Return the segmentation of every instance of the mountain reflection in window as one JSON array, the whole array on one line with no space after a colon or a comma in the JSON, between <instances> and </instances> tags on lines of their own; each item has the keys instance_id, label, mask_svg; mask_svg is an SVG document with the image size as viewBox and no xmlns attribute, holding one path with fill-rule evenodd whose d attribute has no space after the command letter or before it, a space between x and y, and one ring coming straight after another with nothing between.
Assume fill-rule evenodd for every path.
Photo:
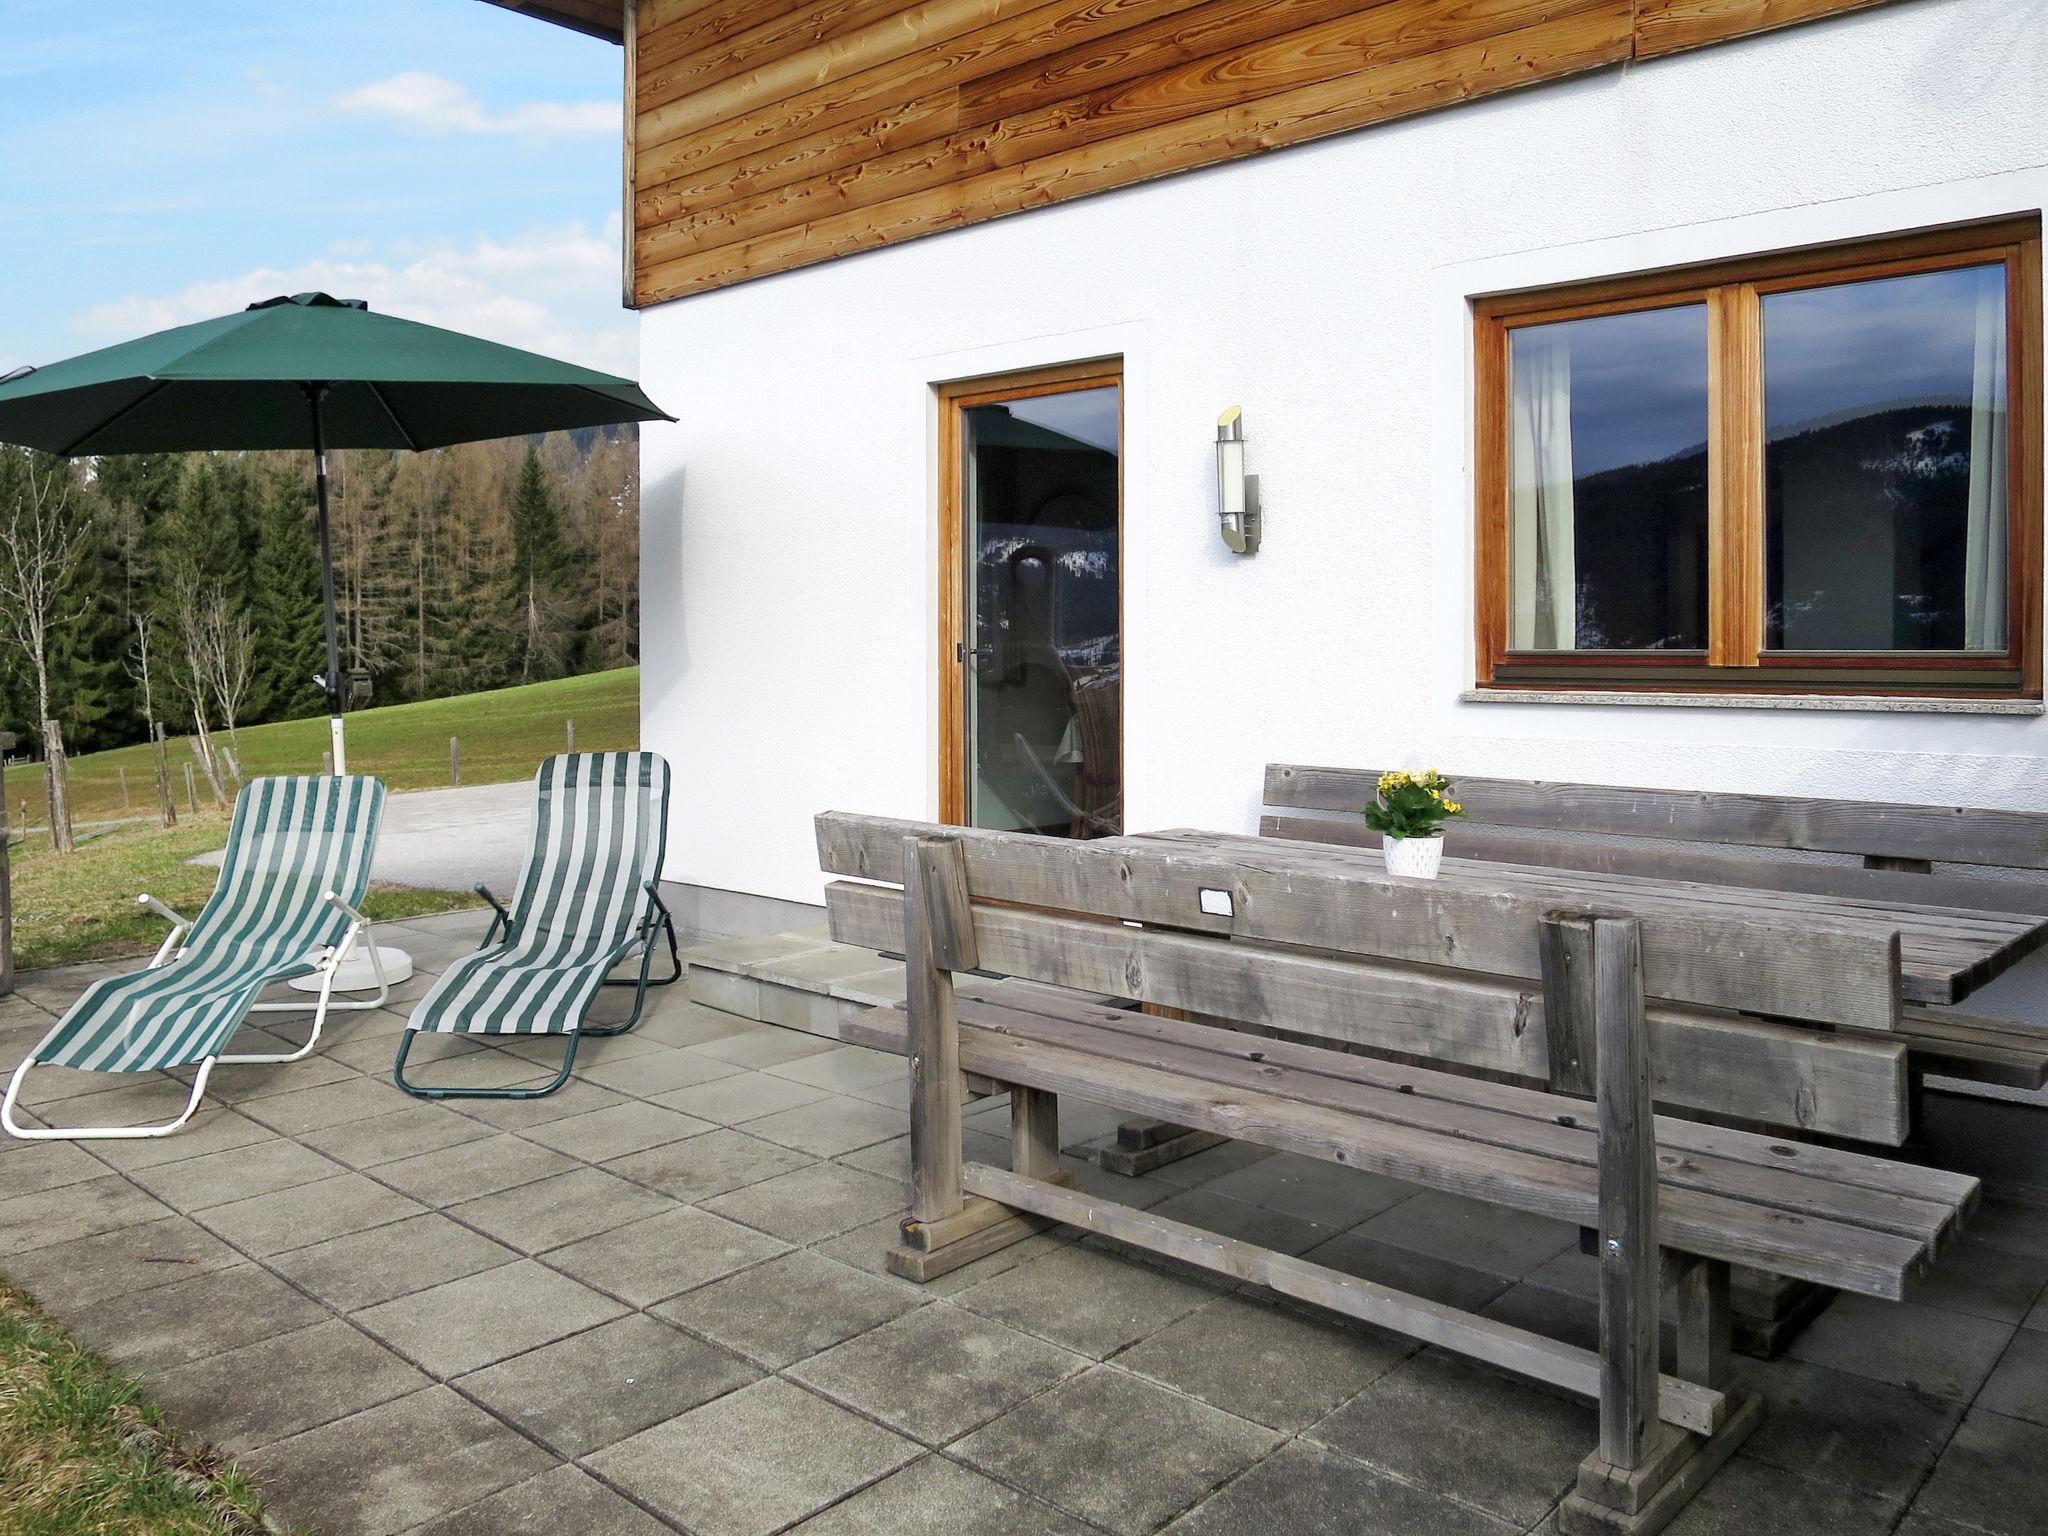
<instances>
[{"instance_id":1,"label":"mountain reflection in window","mask_svg":"<svg viewBox=\"0 0 2048 1536\"><path fill-rule=\"evenodd\" d=\"M1707 313L1701 303L1517 328L1510 335L1510 647L1518 651L1699 650L1706 646L1708 606Z\"/></svg>"},{"instance_id":2,"label":"mountain reflection in window","mask_svg":"<svg viewBox=\"0 0 2048 1536\"><path fill-rule=\"evenodd\" d=\"M1766 295L1764 302L1766 577L1765 645L1772 650L2003 652L2007 633L2007 441L2005 268L1985 265Z\"/></svg>"}]
</instances>

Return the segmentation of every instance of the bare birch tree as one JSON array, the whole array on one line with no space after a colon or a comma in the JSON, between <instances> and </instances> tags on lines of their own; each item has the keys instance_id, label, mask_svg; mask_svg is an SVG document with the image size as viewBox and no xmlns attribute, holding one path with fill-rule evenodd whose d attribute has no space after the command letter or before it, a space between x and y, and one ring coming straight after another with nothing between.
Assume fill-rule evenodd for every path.
<instances>
[{"instance_id":1,"label":"bare birch tree","mask_svg":"<svg viewBox=\"0 0 2048 1536\"><path fill-rule=\"evenodd\" d=\"M52 720L50 645L55 626L61 621L89 545L90 523L80 507L69 468L53 460L39 476L34 454L9 450L5 455L15 469L0 487L0 640L25 653L36 692L35 720L40 723ZM58 780L62 772L62 754L46 750L45 757L46 796L51 812L53 845L63 853L73 847L64 787Z\"/></svg>"},{"instance_id":2,"label":"bare birch tree","mask_svg":"<svg viewBox=\"0 0 2048 1536\"><path fill-rule=\"evenodd\" d=\"M230 737L237 760L239 756L238 721L245 705L254 673L255 633L247 613L231 601L225 589L216 584L208 588L200 603L200 652L204 684Z\"/></svg>"},{"instance_id":3,"label":"bare birch tree","mask_svg":"<svg viewBox=\"0 0 2048 1536\"><path fill-rule=\"evenodd\" d=\"M163 739L162 727L156 711L151 657L152 647L150 620L144 613L136 612L133 619L137 635L136 646L127 663L128 674L137 683L143 708L145 726L154 756L154 775L161 824L167 828L177 823L175 802Z\"/></svg>"}]
</instances>

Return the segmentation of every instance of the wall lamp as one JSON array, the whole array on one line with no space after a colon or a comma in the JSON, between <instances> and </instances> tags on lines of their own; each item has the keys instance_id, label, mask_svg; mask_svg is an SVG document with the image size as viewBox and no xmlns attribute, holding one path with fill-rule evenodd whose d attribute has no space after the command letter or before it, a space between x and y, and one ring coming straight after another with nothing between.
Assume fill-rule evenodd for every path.
<instances>
[{"instance_id":1,"label":"wall lamp","mask_svg":"<svg viewBox=\"0 0 2048 1536\"><path fill-rule=\"evenodd\" d=\"M1216 446L1217 484L1221 537L1228 548L1236 554L1255 554L1260 544L1262 520L1258 494L1258 478L1245 473L1245 443L1240 406L1231 406L1218 419Z\"/></svg>"}]
</instances>

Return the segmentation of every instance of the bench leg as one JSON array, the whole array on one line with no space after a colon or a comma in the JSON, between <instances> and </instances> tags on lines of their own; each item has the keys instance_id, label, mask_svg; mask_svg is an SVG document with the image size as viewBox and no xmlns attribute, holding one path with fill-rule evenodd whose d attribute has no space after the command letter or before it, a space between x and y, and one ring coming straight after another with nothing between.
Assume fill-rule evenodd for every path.
<instances>
[{"instance_id":1,"label":"bench leg","mask_svg":"<svg viewBox=\"0 0 2048 1536\"><path fill-rule=\"evenodd\" d=\"M1108 1172L1131 1178L1144 1175L1226 1142L1227 1137L1151 1119L1135 1119L1121 1123L1115 1135L1075 1147L1074 1151Z\"/></svg>"},{"instance_id":2,"label":"bench leg","mask_svg":"<svg viewBox=\"0 0 2048 1536\"><path fill-rule=\"evenodd\" d=\"M985 1198L967 1198L958 1212L928 1221L907 1220L902 1227L903 1244L884 1255L890 1272L923 1283L1056 1225L1051 1219L1018 1210ZM1011 1086L1012 1171L1046 1183L1067 1184L1072 1176L1059 1163L1057 1095L1045 1090Z\"/></svg>"}]
</instances>

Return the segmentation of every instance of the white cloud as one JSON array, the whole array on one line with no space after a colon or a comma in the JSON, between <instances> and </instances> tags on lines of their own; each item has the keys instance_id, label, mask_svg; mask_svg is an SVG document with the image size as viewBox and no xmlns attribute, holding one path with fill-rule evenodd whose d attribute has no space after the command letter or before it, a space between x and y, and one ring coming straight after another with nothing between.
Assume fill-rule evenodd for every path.
<instances>
[{"instance_id":1,"label":"white cloud","mask_svg":"<svg viewBox=\"0 0 2048 1536\"><path fill-rule=\"evenodd\" d=\"M620 130L620 107L607 101L522 103L503 113L491 113L462 83L425 71L406 71L337 95L332 103L339 112L388 121L410 132L435 136L477 133L575 135L613 134Z\"/></svg>"},{"instance_id":2,"label":"white cloud","mask_svg":"<svg viewBox=\"0 0 2048 1536\"><path fill-rule=\"evenodd\" d=\"M620 220L614 214L600 231L580 222L538 227L504 240L486 238L464 246L445 242L357 258L339 252L289 268L259 268L231 278L202 282L164 296L136 295L92 306L70 322L87 346L99 346L240 309L250 302L282 294L321 290L338 297L366 299L374 310L473 334L629 377L638 369L638 332L632 317L619 308Z\"/></svg>"}]
</instances>

